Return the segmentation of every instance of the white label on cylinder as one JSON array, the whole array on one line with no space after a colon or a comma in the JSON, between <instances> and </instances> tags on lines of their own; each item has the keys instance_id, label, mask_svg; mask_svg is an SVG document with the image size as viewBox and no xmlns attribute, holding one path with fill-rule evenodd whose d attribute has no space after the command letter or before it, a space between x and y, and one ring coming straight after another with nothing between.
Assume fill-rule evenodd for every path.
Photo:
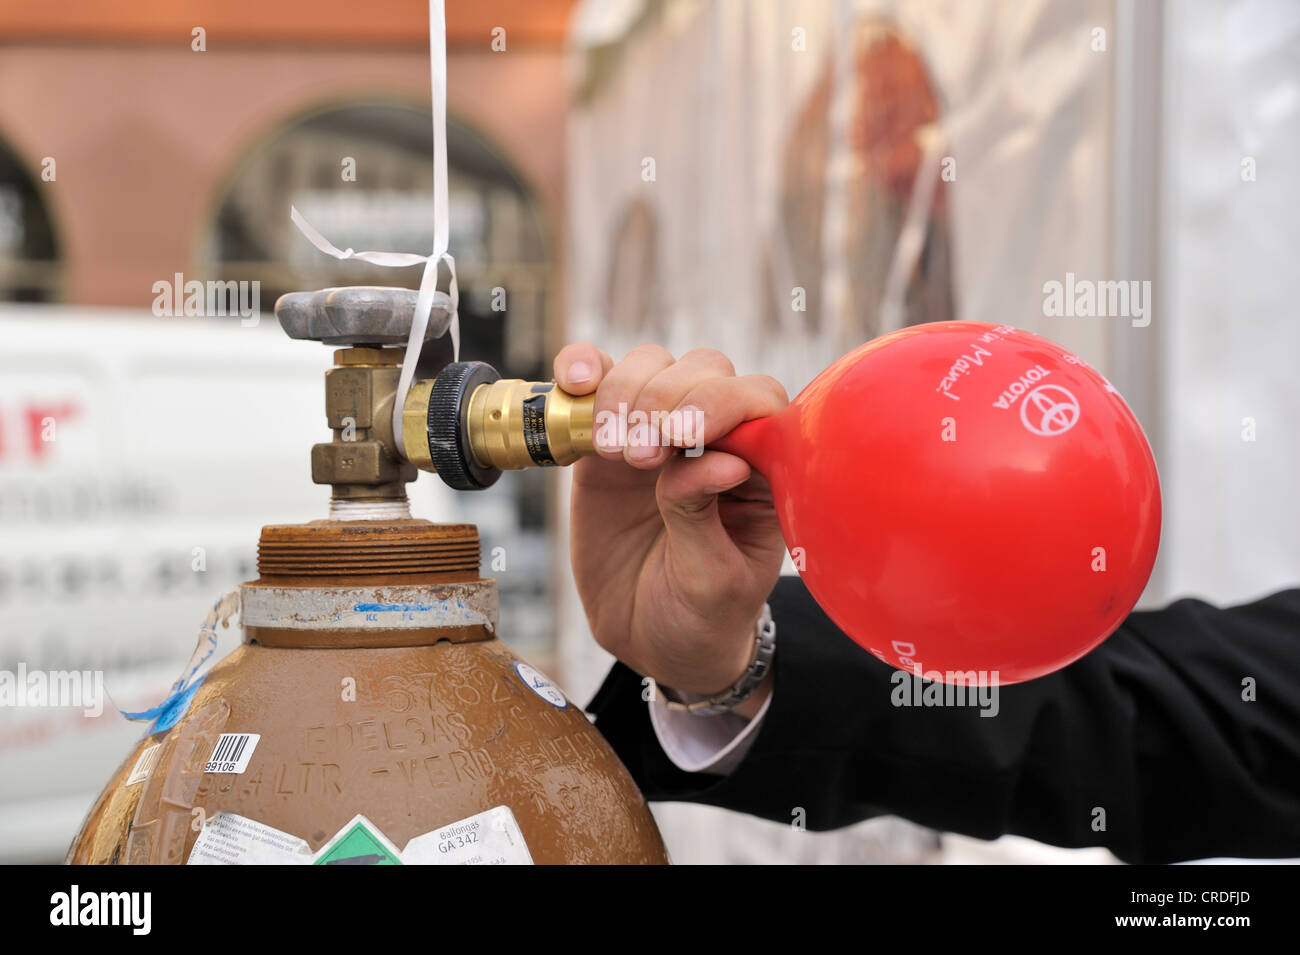
<instances>
[{"instance_id":1,"label":"white label on cylinder","mask_svg":"<svg viewBox=\"0 0 1300 955\"><path fill-rule=\"evenodd\" d=\"M230 812L218 812L207 818L186 863L192 865L527 865L534 864L520 828L509 807L501 805L413 838L400 853L375 824L358 813L315 853L304 839Z\"/></svg>"},{"instance_id":2,"label":"white label on cylinder","mask_svg":"<svg viewBox=\"0 0 1300 955\"><path fill-rule=\"evenodd\" d=\"M557 686L538 670L522 662L516 662L513 667L521 680L535 693L545 701L558 708L567 708L568 702L563 693Z\"/></svg>"},{"instance_id":3,"label":"white label on cylinder","mask_svg":"<svg viewBox=\"0 0 1300 955\"><path fill-rule=\"evenodd\" d=\"M222 733L218 739L204 768L204 773L221 773L240 774L244 773L260 739L260 734L232 733Z\"/></svg>"},{"instance_id":4,"label":"white label on cylinder","mask_svg":"<svg viewBox=\"0 0 1300 955\"><path fill-rule=\"evenodd\" d=\"M142 782L149 777L157 763L161 750L161 743L155 743L143 751L136 761L124 785L129 786Z\"/></svg>"},{"instance_id":5,"label":"white label on cylinder","mask_svg":"<svg viewBox=\"0 0 1300 955\"><path fill-rule=\"evenodd\" d=\"M187 865L309 865L315 856L307 842L290 834L233 813L217 812L205 820L203 827L187 860Z\"/></svg>"},{"instance_id":6,"label":"white label on cylinder","mask_svg":"<svg viewBox=\"0 0 1300 955\"><path fill-rule=\"evenodd\" d=\"M401 854L404 864L448 865L532 865L533 861L517 822L510 809L503 805L477 814L411 840Z\"/></svg>"}]
</instances>

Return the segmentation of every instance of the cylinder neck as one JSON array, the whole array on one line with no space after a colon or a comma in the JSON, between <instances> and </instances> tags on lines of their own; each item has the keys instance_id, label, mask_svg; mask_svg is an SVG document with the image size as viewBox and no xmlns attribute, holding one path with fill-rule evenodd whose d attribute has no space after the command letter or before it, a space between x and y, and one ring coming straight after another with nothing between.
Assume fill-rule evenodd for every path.
<instances>
[{"instance_id":1,"label":"cylinder neck","mask_svg":"<svg viewBox=\"0 0 1300 955\"><path fill-rule=\"evenodd\" d=\"M313 521L305 524L265 526L259 542L258 569L261 578L289 579L306 578L359 585L379 577L405 576L425 581L478 579L480 540L475 524L439 524L409 518L396 520Z\"/></svg>"},{"instance_id":2,"label":"cylinder neck","mask_svg":"<svg viewBox=\"0 0 1300 955\"><path fill-rule=\"evenodd\" d=\"M410 520L319 521L296 525L273 525L263 528L258 553L259 578L242 586L243 618L247 642L279 647L386 647L483 640L495 636L497 601L495 581L479 577L480 543L476 526L469 524L441 524Z\"/></svg>"}]
</instances>

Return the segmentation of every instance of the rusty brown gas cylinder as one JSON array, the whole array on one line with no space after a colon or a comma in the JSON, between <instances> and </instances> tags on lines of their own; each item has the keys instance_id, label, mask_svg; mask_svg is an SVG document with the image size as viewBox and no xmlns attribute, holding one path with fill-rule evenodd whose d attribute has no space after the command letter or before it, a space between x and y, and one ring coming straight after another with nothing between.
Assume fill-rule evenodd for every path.
<instances>
[{"instance_id":1,"label":"rusty brown gas cylinder","mask_svg":"<svg viewBox=\"0 0 1300 955\"><path fill-rule=\"evenodd\" d=\"M244 644L212 668L176 724L140 741L93 808L67 857L73 863L179 864L184 863L442 864L483 862L586 863L663 863L669 861L654 819L627 771L581 710L538 672L516 657L496 636L496 583L478 576L479 542L475 527L406 520L315 523L264 527L259 550L259 578L240 589Z\"/></svg>"}]
</instances>

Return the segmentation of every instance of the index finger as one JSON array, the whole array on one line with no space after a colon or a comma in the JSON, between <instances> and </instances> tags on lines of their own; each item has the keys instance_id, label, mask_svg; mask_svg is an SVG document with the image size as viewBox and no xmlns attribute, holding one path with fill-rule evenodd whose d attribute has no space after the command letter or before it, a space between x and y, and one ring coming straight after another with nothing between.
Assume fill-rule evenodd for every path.
<instances>
[{"instance_id":1,"label":"index finger","mask_svg":"<svg viewBox=\"0 0 1300 955\"><path fill-rule=\"evenodd\" d=\"M574 343L564 346L556 356L553 365L554 378L561 389L572 395L585 395L595 392L604 375L613 367L614 361L608 354L589 343Z\"/></svg>"},{"instance_id":2,"label":"index finger","mask_svg":"<svg viewBox=\"0 0 1300 955\"><path fill-rule=\"evenodd\" d=\"M682 397L674 411L660 419L663 437L675 447L700 447L723 437L742 422L776 414L790 403L785 388L771 376L752 374L738 377L713 377L698 384Z\"/></svg>"}]
</instances>

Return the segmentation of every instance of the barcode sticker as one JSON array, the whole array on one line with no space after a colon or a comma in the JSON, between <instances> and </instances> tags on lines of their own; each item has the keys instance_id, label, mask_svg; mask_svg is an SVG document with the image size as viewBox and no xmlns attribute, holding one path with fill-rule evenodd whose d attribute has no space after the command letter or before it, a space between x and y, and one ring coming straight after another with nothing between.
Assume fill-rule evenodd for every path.
<instances>
[{"instance_id":1,"label":"barcode sticker","mask_svg":"<svg viewBox=\"0 0 1300 955\"><path fill-rule=\"evenodd\" d=\"M245 771L260 738L259 734L222 733L218 740L209 759L204 768L204 773L225 773L240 774Z\"/></svg>"},{"instance_id":2,"label":"barcode sticker","mask_svg":"<svg viewBox=\"0 0 1300 955\"><path fill-rule=\"evenodd\" d=\"M161 751L161 743L155 743L143 751L137 759L125 785L130 786L146 780L152 772L158 761Z\"/></svg>"}]
</instances>

